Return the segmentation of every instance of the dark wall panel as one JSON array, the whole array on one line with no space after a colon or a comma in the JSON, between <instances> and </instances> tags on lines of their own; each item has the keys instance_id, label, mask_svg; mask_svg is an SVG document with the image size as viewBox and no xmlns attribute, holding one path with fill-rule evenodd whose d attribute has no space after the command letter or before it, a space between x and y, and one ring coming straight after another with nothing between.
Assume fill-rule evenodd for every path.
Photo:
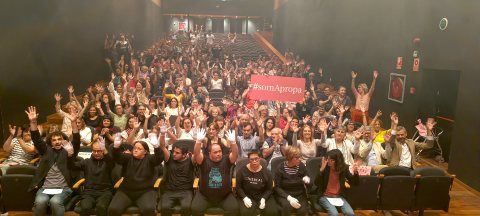
<instances>
[{"instance_id":1,"label":"dark wall panel","mask_svg":"<svg viewBox=\"0 0 480 216\"><path fill-rule=\"evenodd\" d=\"M18 124L26 122L26 117L23 111L28 105L35 105L39 107L40 117L43 123L45 116L54 112L54 106L53 93L59 92L66 96L68 84L74 84L78 92L83 92L87 86L93 84L99 80L110 79L104 63L103 47L105 34L115 32L126 32L136 34L135 45L140 48L150 44L153 40L161 35L162 19L160 8L153 6L150 0L136 1L132 0L78 1L56 0L40 1L26 0L24 1L2 1L0 8L0 27L2 31L0 38L0 111L3 118L2 131L7 132L5 125L12 123Z\"/></svg>"},{"instance_id":2,"label":"dark wall panel","mask_svg":"<svg viewBox=\"0 0 480 216\"><path fill-rule=\"evenodd\" d=\"M386 118L391 111L399 112L402 124L406 126L411 136L414 130L415 119L437 114L421 114L422 107L431 100L420 97L418 93L412 95L407 92L411 86L421 91L423 81L423 70L446 70L459 71L460 75L450 150L449 172L456 174L461 180L475 188L480 190L480 141L479 130L480 114L477 110L480 105L480 87L477 82L480 78L480 66L477 59L480 54L480 30L475 27L480 25L476 9L480 7L480 1L459 1L437 0L416 1L412 0L398 1L390 1L368 0L364 1L346 0L342 1L329 0L290 1L282 6L274 15L274 39L276 46L282 50L290 49L305 57L308 63L324 67L327 75L335 83L350 86L350 70L359 71L359 82L371 82L372 70L377 69L381 72L370 108L370 116L378 109L383 109L384 119L388 126L391 122ZM393 72L407 75L405 99L403 105L387 100L389 75ZM414 50L418 50L421 59L420 72L412 72L413 59L412 55ZM438 25L441 17L447 17L449 21L448 29L444 31L439 30ZM394 69L397 56L403 56L404 64L402 71ZM422 39L418 45L412 42L416 36ZM456 84L452 83L444 88L455 88Z\"/></svg>"}]
</instances>

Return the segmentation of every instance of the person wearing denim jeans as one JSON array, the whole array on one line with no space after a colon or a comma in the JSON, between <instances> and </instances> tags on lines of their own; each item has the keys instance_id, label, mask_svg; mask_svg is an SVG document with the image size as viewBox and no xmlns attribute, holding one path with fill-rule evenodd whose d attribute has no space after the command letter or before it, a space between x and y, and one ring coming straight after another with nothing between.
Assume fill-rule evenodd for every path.
<instances>
[{"instance_id":1,"label":"person wearing denim jeans","mask_svg":"<svg viewBox=\"0 0 480 216\"><path fill-rule=\"evenodd\" d=\"M80 137L76 123L77 116L74 114L68 116L72 123L72 132L73 136L71 144L66 134L59 132L54 132L48 136L46 142L42 140L38 129L37 120L38 114L35 107L30 106L26 112L30 122L30 128L33 142L35 147L42 158L37 171L32 180L29 191L38 190L36 194L33 212L35 216L43 215L47 215L47 208L51 206L52 215L59 216L65 213L64 203L72 194L71 186L73 185L73 174L71 171L71 164L73 164L80 147ZM61 189L60 193L46 193L46 189Z\"/></svg>"},{"instance_id":2,"label":"person wearing denim jeans","mask_svg":"<svg viewBox=\"0 0 480 216\"><path fill-rule=\"evenodd\" d=\"M321 206L326 210L329 216L334 216L338 215L337 208L327 199L330 198L342 199L343 203L340 207L343 214L349 216L353 216L354 212L352 208L348 203L344 197L345 186L345 182L348 178L350 184L357 185L359 180L358 170L356 166L353 167L354 172L353 176L350 172L348 166L345 162L341 150L335 149L327 152L327 156L322 158L322 162L320 166L320 171L315 179L315 183L318 188L320 197L318 201Z\"/></svg>"},{"instance_id":3,"label":"person wearing denim jeans","mask_svg":"<svg viewBox=\"0 0 480 216\"><path fill-rule=\"evenodd\" d=\"M61 193L53 195L45 194L44 191L47 188L42 188L38 190L36 194L33 213L35 214L33 215L45 215L47 211L47 207L51 206L50 207L52 212L52 215L57 216L64 215L65 211L64 205L64 201L68 198L69 198L73 191L69 188L68 187L63 189Z\"/></svg>"}]
</instances>

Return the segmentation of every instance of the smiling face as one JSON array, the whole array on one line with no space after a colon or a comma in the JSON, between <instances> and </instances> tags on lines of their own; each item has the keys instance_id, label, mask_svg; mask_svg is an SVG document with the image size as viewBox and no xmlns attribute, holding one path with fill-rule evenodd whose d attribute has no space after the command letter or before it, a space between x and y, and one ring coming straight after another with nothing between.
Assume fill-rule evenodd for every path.
<instances>
[{"instance_id":1,"label":"smiling face","mask_svg":"<svg viewBox=\"0 0 480 216\"><path fill-rule=\"evenodd\" d=\"M334 136L336 141L339 142L344 140L346 133L345 129L341 128L337 128L336 130L335 128Z\"/></svg>"},{"instance_id":2,"label":"smiling face","mask_svg":"<svg viewBox=\"0 0 480 216\"><path fill-rule=\"evenodd\" d=\"M303 129L303 136L304 140L310 140L312 137L312 130L309 126L305 126Z\"/></svg>"},{"instance_id":3,"label":"smiling face","mask_svg":"<svg viewBox=\"0 0 480 216\"><path fill-rule=\"evenodd\" d=\"M60 150L62 148L63 140L64 142L63 136L59 135L52 135L51 140L51 144L53 149L58 150Z\"/></svg>"}]
</instances>

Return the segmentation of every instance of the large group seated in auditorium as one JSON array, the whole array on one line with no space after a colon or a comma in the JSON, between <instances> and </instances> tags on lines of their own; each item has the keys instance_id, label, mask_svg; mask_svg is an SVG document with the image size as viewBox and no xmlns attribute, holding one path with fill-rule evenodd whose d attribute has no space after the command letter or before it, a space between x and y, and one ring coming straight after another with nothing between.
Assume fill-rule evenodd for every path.
<instances>
[{"instance_id":1,"label":"large group seated in auditorium","mask_svg":"<svg viewBox=\"0 0 480 216\"><path fill-rule=\"evenodd\" d=\"M424 138L421 142L410 140L397 112L384 114L381 110L369 112L370 103L382 103L371 100L379 72L345 71L351 78L351 86L347 88L324 78L326 69L314 69L292 51L285 53L285 62L274 55L268 55L260 49L240 51L234 47L253 42L250 35L213 34L201 31L179 31L169 34L145 50L135 50L132 34L111 35L105 39L105 61L112 80L100 80L83 92L77 92L74 79L68 89L60 89L52 98L52 106L63 120L63 124L44 127L37 121L39 110L34 106L26 107L25 112L30 125L10 125L10 135L2 148L10 155L0 165L4 175L17 166L30 166L36 169L27 190L34 194L33 211L34 215L64 215L66 211L75 211L81 215L120 215L133 212L143 215L196 215L213 214L236 215L306 215L320 210L331 215L353 215L356 208L382 210L389 215L388 198L379 206L376 193L390 193L402 191L402 183L396 182L398 188L386 187L379 192L379 184L389 184L385 176L396 172L405 174L415 185L415 175L421 173L417 167L417 154L420 149L432 148L434 144L433 132L436 122L431 118L418 126ZM252 96L251 75L305 78L303 100L297 102L258 100ZM355 82L358 73L373 75L371 85ZM355 187L365 187L365 181L377 181L368 193L360 190L354 193ZM382 115L390 115L390 128L380 120ZM412 205L400 210L422 210ZM373 203L375 207L360 207L362 203ZM379 173L386 179L380 183Z\"/></svg>"}]
</instances>

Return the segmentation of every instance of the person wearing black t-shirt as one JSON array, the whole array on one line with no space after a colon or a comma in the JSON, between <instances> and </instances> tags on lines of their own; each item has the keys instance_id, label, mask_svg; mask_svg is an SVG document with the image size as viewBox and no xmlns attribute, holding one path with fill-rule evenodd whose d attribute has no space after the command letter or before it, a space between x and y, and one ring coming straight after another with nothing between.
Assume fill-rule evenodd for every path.
<instances>
[{"instance_id":1,"label":"person wearing black t-shirt","mask_svg":"<svg viewBox=\"0 0 480 216\"><path fill-rule=\"evenodd\" d=\"M237 180L236 190L238 196L241 201L239 205L240 211L240 215L256 215L256 210L260 209L261 213L268 216L277 214L278 207L272 195L273 189L273 178L271 172L260 164L260 157L258 151L253 151L248 153L249 163L245 166L240 168L237 172L236 178Z\"/></svg>"},{"instance_id":2,"label":"person wearing black t-shirt","mask_svg":"<svg viewBox=\"0 0 480 216\"><path fill-rule=\"evenodd\" d=\"M235 133L232 131L228 131L226 135L228 144L230 144L231 152L227 155L222 155L222 149L219 143L213 143L208 147L209 149L208 154L204 155L201 151L201 146L206 134L205 129L200 129L197 133L197 138L194 149L194 162L200 166L200 175L199 190L194 196L191 207L192 215L195 216L204 215L205 210L210 207L216 206L220 207L225 211L224 216L238 215L238 204L236 199L232 193L232 184L230 172L231 167L233 166L238 156L238 147L236 143Z\"/></svg>"},{"instance_id":3,"label":"person wearing black t-shirt","mask_svg":"<svg viewBox=\"0 0 480 216\"><path fill-rule=\"evenodd\" d=\"M275 171L275 179L274 177L275 185L276 199L281 208L281 216L289 216L292 210L296 209L296 215L302 216L308 214L308 203L305 185L310 186L310 179L307 175L305 164L301 163L301 152L299 148L290 146L285 149L285 156L287 161L279 165Z\"/></svg>"},{"instance_id":4,"label":"person wearing black t-shirt","mask_svg":"<svg viewBox=\"0 0 480 216\"><path fill-rule=\"evenodd\" d=\"M164 175L164 182L162 185L165 191L162 195L161 202L161 216L169 216L173 214L172 210L175 202L180 203L181 208L180 213L182 216L186 216L190 215L190 207L193 195L194 167L192 157L188 155L188 150L186 146L178 146L174 145L171 153L165 146L165 133L168 131L165 125L160 128L160 147L163 152L166 171Z\"/></svg>"},{"instance_id":5,"label":"person wearing black t-shirt","mask_svg":"<svg viewBox=\"0 0 480 216\"><path fill-rule=\"evenodd\" d=\"M132 205L136 205L140 209L141 215L155 215L156 203L156 198L157 192L152 188L156 178L154 171L156 166L160 165L163 160L163 155L158 142L157 136L151 136L149 141L154 147L154 155L149 155L149 148L147 143L143 141L135 141L133 144L133 150L132 154L124 154L122 148L120 148L122 138L121 138L120 134L116 134L113 146L113 157L116 163L122 165L124 171L123 175L124 179L119 189L115 194L108 209L108 215L122 215L126 208Z\"/></svg>"},{"instance_id":6,"label":"person wearing black t-shirt","mask_svg":"<svg viewBox=\"0 0 480 216\"><path fill-rule=\"evenodd\" d=\"M77 161L74 163L74 167L84 171L85 179L84 190L82 193L82 198L80 205L82 210L80 213L81 216L89 216L93 209L98 216L106 216L108 207L113 195L112 194L113 185L110 174L115 164L115 163L108 153L105 147L105 140L102 138L98 138L100 139L92 144L92 154L90 158L83 160Z\"/></svg>"}]
</instances>

